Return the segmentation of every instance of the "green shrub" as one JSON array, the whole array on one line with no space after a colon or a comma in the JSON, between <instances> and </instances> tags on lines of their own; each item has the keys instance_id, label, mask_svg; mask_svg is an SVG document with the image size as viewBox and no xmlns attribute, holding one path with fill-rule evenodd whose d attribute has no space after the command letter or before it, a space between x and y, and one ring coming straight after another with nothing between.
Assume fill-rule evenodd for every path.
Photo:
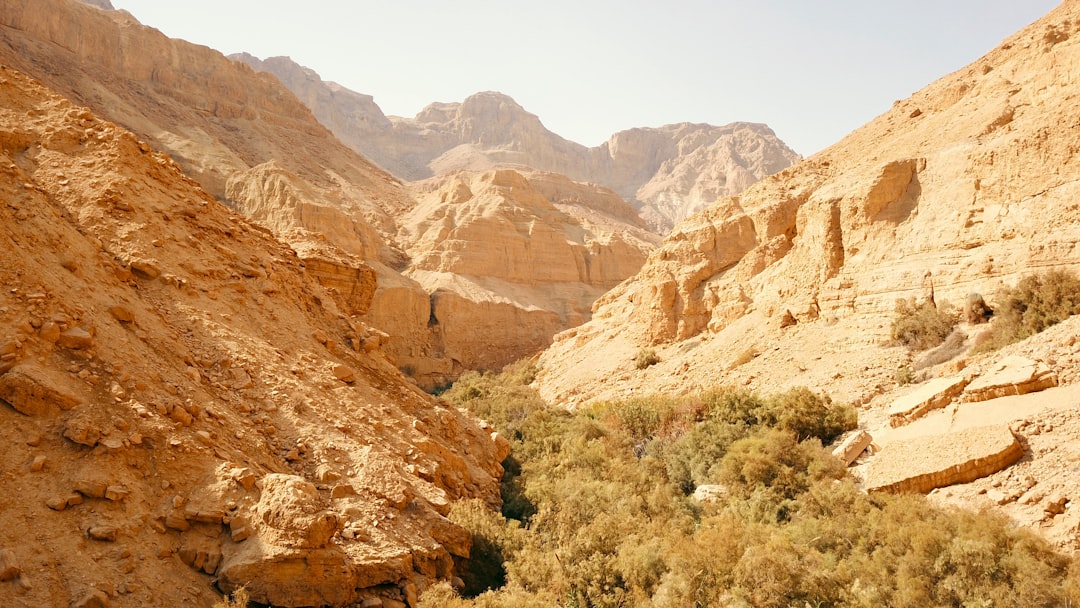
<instances>
[{"instance_id":1,"label":"green shrub","mask_svg":"<svg viewBox=\"0 0 1080 608\"><path fill-rule=\"evenodd\" d=\"M894 319L891 329L891 336L896 343L906 346L911 350L918 351L929 349L941 344L952 332L957 323L956 315L940 310L931 300L918 305L913 297L909 300L897 300Z\"/></svg>"},{"instance_id":2,"label":"green shrub","mask_svg":"<svg viewBox=\"0 0 1080 608\"><path fill-rule=\"evenodd\" d=\"M643 370L660 362L659 356L657 354L654 349L641 349L637 354L635 358L635 367L639 370Z\"/></svg>"},{"instance_id":3,"label":"green shrub","mask_svg":"<svg viewBox=\"0 0 1080 608\"><path fill-rule=\"evenodd\" d=\"M472 598L461 598L445 584L431 588L421 599L421 605L460 608L647 606L666 608L690 606L1061 606L1080 601L1080 566L1036 537L988 514L935 508L922 496L865 495L844 475L845 469L821 448L822 441L855 424L854 410L804 388L764 397L745 390L723 388L684 398L648 397L568 411L546 407L518 374L471 375L447 392L447 398L465 408L480 408L511 441L513 453L506 463L505 496L508 478L525 510L504 508L502 517L478 502L457 503L450 516L473 535L473 559L457 565ZM728 491L715 503L698 504L685 494L701 483L722 483Z\"/></svg>"},{"instance_id":4,"label":"green shrub","mask_svg":"<svg viewBox=\"0 0 1080 608\"><path fill-rule=\"evenodd\" d=\"M1080 313L1080 280L1070 271L1053 270L1043 274L1028 275L1021 279L1015 288L1005 290L996 309L989 336L979 344L977 351L993 350L1024 339L1040 332L1072 315Z\"/></svg>"}]
</instances>

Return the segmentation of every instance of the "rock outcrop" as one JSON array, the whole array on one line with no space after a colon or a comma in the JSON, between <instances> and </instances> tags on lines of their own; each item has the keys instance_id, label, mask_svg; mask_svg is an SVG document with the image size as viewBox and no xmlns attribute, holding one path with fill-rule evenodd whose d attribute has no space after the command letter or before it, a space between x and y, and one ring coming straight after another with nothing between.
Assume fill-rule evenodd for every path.
<instances>
[{"instance_id":1,"label":"rock outcrop","mask_svg":"<svg viewBox=\"0 0 1080 608\"><path fill-rule=\"evenodd\" d=\"M869 492L926 493L936 488L972 481L1002 470L1023 457L1024 449L1007 426L968 429L947 435L929 436L897 441L886 446L876 455L865 471L865 485Z\"/></svg>"},{"instance_id":2,"label":"rock outcrop","mask_svg":"<svg viewBox=\"0 0 1080 608\"><path fill-rule=\"evenodd\" d=\"M483 171L498 167L524 167L567 175L572 179L605 185L636 206L652 228L666 233L674 223L725 196L737 194L761 178L784 169L800 158L764 124L734 123L723 126L683 123L654 128L637 128L617 133L601 146L589 148L567 140L546 129L537 116L526 111L510 97L496 92L480 92L459 103L433 103L412 118L386 117L370 96L353 92L336 83L322 81L318 74L286 57L273 57L263 61L246 53L230 56L259 70L274 74L311 108L317 118L348 145L404 180L420 180L460 170Z\"/></svg>"},{"instance_id":3,"label":"rock outcrop","mask_svg":"<svg viewBox=\"0 0 1080 608\"><path fill-rule=\"evenodd\" d=\"M1003 359L992 368L971 382L964 391L963 401L978 402L1004 396L1025 394L1039 391L1058 385L1057 374L1045 363L1018 356L1011 356Z\"/></svg>"},{"instance_id":4,"label":"rock outcrop","mask_svg":"<svg viewBox=\"0 0 1080 608\"><path fill-rule=\"evenodd\" d=\"M833 392L836 397L862 402L876 395L905 358L901 351L884 347L896 299L933 296L938 303L963 303L971 292L991 294L1028 273L1047 268L1080 268L1080 206L1080 166L1075 128L1080 116L1073 92L1080 64L1079 3L1067 2L974 63L935 82L824 151L753 186L739 196L726 198L676 226L636 276L599 299L590 323L561 335L543 358L539 384L545 397L557 403L615 396L639 389L661 390L667 385L743 382L773 390L800 383ZM639 373L629 365L636 349L656 347L662 363ZM848 353L842 362L827 353Z\"/></svg>"},{"instance_id":5,"label":"rock outcrop","mask_svg":"<svg viewBox=\"0 0 1080 608\"><path fill-rule=\"evenodd\" d=\"M381 349L383 334L341 312L332 294L311 277L294 251L260 227L215 200L171 159L131 133L54 93L13 68L0 68L0 284L0 439L5 447L3 492L11 497L0 511L0 603L6 605L141 606L161 604L211 605L222 591L246 585L256 603L289 606L399 603L432 581L452 578L454 558L469 555L469 534L445 518L451 501L469 496L497 505L505 446L484 424L420 392L398 372ZM353 294L359 310L369 306L374 291Z\"/></svg>"},{"instance_id":6,"label":"rock outcrop","mask_svg":"<svg viewBox=\"0 0 1080 608\"><path fill-rule=\"evenodd\" d=\"M412 261L404 273L432 294L429 305L405 306L425 322L431 333L412 342L410 349L427 343L426 352L442 354L445 364L424 370L424 359L400 353L399 360L414 368L414 375L426 384L441 384L466 369L495 369L548 347L554 334L588 320L593 301L638 269L659 239L645 228L630 206L608 189L575 183L560 175L528 173L504 169L478 173L458 173L415 184L416 208L403 219L399 237ZM392 301L372 313L372 323L382 328L403 310Z\"/></svg>"}]
</instances>

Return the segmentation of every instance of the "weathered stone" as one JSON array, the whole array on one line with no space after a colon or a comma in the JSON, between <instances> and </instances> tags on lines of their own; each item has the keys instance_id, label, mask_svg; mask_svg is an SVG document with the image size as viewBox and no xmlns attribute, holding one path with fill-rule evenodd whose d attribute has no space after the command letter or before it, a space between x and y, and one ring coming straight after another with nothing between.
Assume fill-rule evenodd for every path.
<instances>
[{"instance_id":1,"label":"weathered stone","mask_svg":"<svg viewBox=\"0 0 1080 608\"><path fill-rule=\"evenodd\" d=\"M61 333L59 325L54 322L50 321L43 324L39 331L39 335L46 343L54 344L59 340Z\"/></svg>"},{"instance_id":2,"label":"weathered stone","mask_svg":"<svg viewBox=\"0 0 1080 608\"><path fill-rule=\"evenodd\" d=\"M354 487L348 484L340 484L333 487L331 491L331 499L338 499L350 496L355 496L357 493Z\"/></svg>"},{"instance_id":3,"label":"weathered stone","mask_svg":"<svg viewBox=\"0 0 1080 608\"><path fill-rule=\"evenodd\" d=\"M992 426L968 429L953 433L902 440L887 445L874 456L865 473L867 491L882 491L895 493L908 492L926 493L936 488L972 481L1001 470L1023 457L1024 449L1007 426Z\"/></svg>"},{"instance_id":4,"label":"weathered stone","mask_svg":"<svg viewBox=\"0 0 1080 608\"><path fill-rule=\"evenodd\" d=\"M1067 497L1060 494L1054 494L1047 499L1044 505L1044 512L1051 516L1059 515L1065 512L1068 501Z\"/></svg>"},{"instance_id":5,"label":"weathered stone","mask_svg":"<svg viewBox=\"0 0 1080 608\"><path fill-rule=\"evenodd\" d=\"M132 272L138 277L148 279L155 279L161 275L162 271L159 264L156 260L141 258L132 258L129 265Z\"/></svg>"},{"instance_id":6,"label":"weathered stone","mask_svg":"<svg viewBox=\"0 0 1080 608\"><path fill-rule=\"evenodd\" d=\"M107 525L95 525L87 529L87 535L89 539L106 542L115 542L117 537L118 531L116 527Z\"/></svg>"},{"instance_id":7,"label":"weathered stone","mask_svg":"<svg viewBox=\"0 0 1080 608\"><path fill-rule=\"evenodd\" d=\"M909 423L925 415L932 410L943 408L960 395L967 383L966 377L961 376L955 377L935 378L919 386L910 392L895 400L889 408L889 421L891 426L896 427Z\"/></svg>"},{"instance_id":8,"label":"weathered stone","mask_svg":"<svg viewBox=\"0 0 1080 608\"><path fill-rule=\"evenodd\" d=\"M70 385L66 377L57 372L31 364L19 364L0 377L0 397L18 411L29 416L45 416L55 414L60 410L70 410L82 402Z\"/></svg>"},{"instance_id":9,"label":"weathered stone","mask_svg":"<svg viewBox=\"0 0 1080 608\"><path fill-rule=\"evenodd\" d=\"M346 383L351 384L356 382L356 376L354 371L349 367L342 365L334 365L333 372L334 376L339 380Z\"/></svg>"},{"instance_id":10,"label":"weathered stone","mask_svg":"<svg viewBox=\"0 0 1080 608\"><path fill-rule=\"evenodd\" d=\"M57 343L62 347L74 350L87 349L93 345L93 337L87 330L81 327L73 327L60 333Z\"/></svg>"},{"instance_id":11,"label":"weathered stone","mask_svg":"<svg viewBox=\"0 0 1080 608\"><path fill-rule=\"evenodd\" d=\"M321 464L316 468L315 477L318 481L326 483L333 482L341 479L341 475L331 467L325 464Z\"/></svg>"},{"instance_id":12,"label":"weathered stone","mask_svg":"<svg viewBox=\"0 0 1080 608\"><path fill-rule=\"evenodd\" d=\"M21 571L15 553L10 549L2 549L0 552L0 582L4 582L13 580L20 575Z\"/></svg>"},{"instance_id":13,"label":"weathered stone","mask_svg":"<svg viewBox=\"0 0 1080 608\"><path fill-rule=\"evenodd\" d=\"M34 457L34 458L30 466L30 472L40 472L44 469L48 459L45 455L38 455Z\"/></svg>"},{"instance_id":14,"label":"weathered stone","mask_svg":"<svg viewBox=\"0 0 1080 608\"><path fill-rule=\"evenodd\" d=\"M97 589L93 589L86 592L71 604L71 608L109 608L110 604L110 600L108 595L102 591Z\"/></svg>"},{"instance_id":15,"label":"weathered stone","mask_svg":"<svg viewBox=\"0 0 1080 608\"><path fill-rule=\"evenodd\" d=\"M963 399L967 402L977 402L1005 396L1028 394L1058 385L1057 374L1044 363L1016 355L1005 358L987 372L972 381L965 390Z\"/></svg>"},{"instance_id":16,"label":"weathered stone","mask_svg":"<svg viewBox=\"0 0 1080 608\"><path fill-rule=\"evenodd\" d=\"M105 498L112 501L121 501L127 498L130 493L130 490L124 486L112 485L113 486L108 486L104 494Z\"/></svg>"},{"instance_id":17,"label":"weathered stone","mask_svg":"<svg viewBox=\"0 0 1080 608\"><path fill-rule=\"evenodd\" d=\"M399 600L388 598L383 598L382 603L383 608L408 608L408 605L404 602Z\"/></svg>"},{"instance_id":18,"label":"weathered stone","mask_svg":"<svg viewBox=\"0 0 1080 608\"><path fill-rule=\"evenodd\" d=\"M842 461L846 466L850 466L872 443L872 436L864 430L860 429L848 435L832 452L832 455Z\"/></svg>"},{"instance_id":19,"label":"weathered stone","mask_svg":"<svg viewBox=\"0 0 1080 608\"><path fill-rule=\"evenodd\" d=\"M78 444L90 447L95 447L101 438L101 432L90 421L79 418L73 418L67 422L65 426L64 437Z\"/></svg>"},{"instance_id":20,"label":"weathered stone","mask_svg":"<svg viewBox=\"0 0 1080 608\"><path fill-rule=\"evenodd\" d=\"M191 527L183 512L178 510L173 510L165 517L164 524L167 528L179 531L186 531Z\"/></svg>"},{"instance_id":21,"label":"weathered stone","mask_svg":"<svg viewBox=\"0 0 1080 608\"><path fill-rule=\"evenodd\" d=\"M108 487L108 484L102 481L88 480L77 480L74 485L74 490L86 497L91 498L105 498Z\"/></svg>"},{"instance_id":22,"label":"weathered stone","mask_svg":"<svg viewBox=\"0 0 1080 608\"><path fill-rule=\"evenodd\" d=\"M114 305L109 308L108 311L116 320L122 323L133 323L135 319L133 312L125 306L121 305Z\"/></svg>"}]
</instances>

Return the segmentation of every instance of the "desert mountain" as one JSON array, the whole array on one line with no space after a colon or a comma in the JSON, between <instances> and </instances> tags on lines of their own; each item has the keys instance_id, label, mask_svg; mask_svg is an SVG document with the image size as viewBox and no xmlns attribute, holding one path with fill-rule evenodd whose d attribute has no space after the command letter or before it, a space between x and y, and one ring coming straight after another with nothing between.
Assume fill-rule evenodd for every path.
<instances>
[{"instance_id":1,"label":"desert mountain","mask_svg":"<svg viewBox=\"0 0 1080 608\"><path fill-rule=\"evenodd\" d=\"M499 166L522 166L566 175L575 180L603 184L638 207L643 218L655 229L665 232L677 221L724 196L737 194L762 177L778 172L799 159L765 124L735 123L724 126L685 123L618 132L599 147L588 148L558 136L508 96L494 92L477 93L460 103L433 103L412 118L386 117L370 96L353 92L336 83L323 81L317 73L282 56L261 60L246 53L232 56L257 70L273 73L314 111L315 116L344 142L402 179L419 180L457 170L485 170Z\"/></svg>"},{"instance_id":2,"label":"desert mountain","mask_svg":"<svg viewBox=\"0 0 1080 608\"><path fill-rule=\"evenodd\" d=\"M907 350L890 344L895 301L910 298L961 307L972 292L993 296L1034 271L1080 268L1080 162L1076 125L1080 123L1080 36L1080 2L1070 0L971 65L933 83L826 150L678 224L637 275L599 299L591 322L563 333L542 357L538 386L550 402L572 404L645 392L677 393L728 384L770 391L805 385L862 406L864 424L905 425L928 408L942 408L935 427L886 431L882 436L897 438L871 467L871 474L888 477L914 468L910 455L998 445L996 437L969 430L978 423L1008 425L1032 447L1026 451L1006 440L998 453L966 457L943 468L970 475L960 480L930 468L920 481L894 487L928 489L990 474L1025 453L1025 461L965 494L985 501L987 489L1006 488L1000 505L1022 497L1028 523L1064 509L1064 503L1043 510L1041 502L1050 492L1023 471L1066 471L1070 456L1044 446L1074 442L1080 421L1058 407L1073 402L1066 386L1028 402L990 405L968 403L1076 381L1074 324L1016 346L1017 362L992 355L955 359L962 348L925 372L934 380L915 389L897 386L896 371L913 361ZM636 370L635 355L654 348L658 364ZM1062 430L1057 440L1041 437L1048 427ZM962 328L973 339L981 326ZM973 466L973 462L995 463L989 470ZM903 444L915 435L924 443ZM1076 483L1056 478L1062 488ZM979 386L996 388L985 396Z\"/></svg>"},{"instance_id":3,"label":"desert mountain","mask_svg":"<svg viewBox=\"0 0 1080 608\"><path fill-rule=\"evenodd\" d=\"M402 274L412 266L407 250L419 255L424 246L408 240L422 235L402 219L435 212L428 203L419 204L410 188L338 141L292 93L271 76L258 73L207 48L168 38L121 11L104 12L69 0L0 0L0 59L40 79L69 98L94 109L170 155L213 196L272 230L301 256L307 272L327 287L341 310L389 334L383 350L428 388L447 382L463 370L481 364L501 365L548 345L553 334L587 318L592 301L602 290L588 272L581 272L582 285L571 286L561 279L549 288L547 279L520 274L508 286L514 293L477 292L469 278L451 281L446 268L438 269L441 281L419 281ZM593 187L573 186L574 209L596 205L606 220L585 228L572 214L544 212L527 216L530 223L556 222L536 229L520 223L521 204L506 201L505 209L491 207L488 212L507 215L507 221L487 223L487 229L467 231L479 251L501 250L507 256L529 255L527 249L505 245L506 239L529 242L532 232L551 234L565 232L576 251L558 263L585 264L598 255L607 287L613 283L610 269L619 268L623 279L637 270L655 239L641 234L641 222L623 209L611 214L611 192ZM482 335L472 329L479 318L500 329L496 334ZM367 112L363 97L352 95L350 117ZM610 262L611 252L628 253L626 260ZM493 314L490 300L498 300L501 314ZM548 271L525 260L522 267ZM533 289L543 297L522 294Z\"/></svg>"},{"instance_id":4,"label":"desert mountain","mask_svg":"<svg viewBox=\"0 0 1080 608\"><path fill-rule=\"evenodd\" d=\"M1036 269L1075 266L1080 260L1080 208L1075 203L1080 175L1074 126L1080 121L1075 84L1080 63L1080 43L1073 35L1080 4L1070 1L968 67L935 82L828 149L679 224L636 276L602 298L593 322L564 334L545 358L550 364L541 380L549 397L607 395L653 384L659 376L677 384L684 373L712 381L758 377L760 381L843 387L857 401L874 392L874 380L847 376L833 381L830 358L802 357L794 345L818 340L829 351L867 352L866 365L890 351L879 348L895 299L933 293L938 302L962 303L970 291L988 294ZM643 375L623 372L635 349L657 345L665 362ZM806 370L780 376L765 371L781 361ZM760 353L752 366L735 365L747 351ZM779 325L788 314L799 324L782 330Z\"/></svg>"},{"instance_id":5,"label":"desert mountain","mask_svg":"<svg viewBox=\"0 0 1080 608\"><path fill-rule=\"evenodd\" d=\"M328 290L313 281L294 251L260 227L219 203L164 153L9 67L0 69L0 171L2 246L0 309L0 431L4 447L4 504L0 519L0 604L30 606L86 606L210 605L222 590L246 586L259 603L289 606L359 603L402 606L430 581L452 577L453 557L469 554L469 535L445 518L451 500L470 496L499 504L498 480L508 445L473 418L441 405L408 382L381 352L382 333L340 312ZM356 297L372 297L373 284Z\"/></svg>"}]
</instances>

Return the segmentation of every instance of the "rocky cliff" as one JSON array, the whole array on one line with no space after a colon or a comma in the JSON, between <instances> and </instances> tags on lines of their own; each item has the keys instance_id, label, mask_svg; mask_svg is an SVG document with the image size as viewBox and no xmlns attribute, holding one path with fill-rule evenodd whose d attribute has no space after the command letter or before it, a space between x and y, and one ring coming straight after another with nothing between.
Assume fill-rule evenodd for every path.
<instances>
[{"instance_id":1,"label":"rocky cliff","mask_svg":"<svg viewBox=\"0 0 1080 608\"><path fill-rule=\"evenodd\" d=\"M431 334L411 347L442 354L445 360L439 379L444 382L466 369L495 369L547 347L555 333L588 320L592 304L599 296L639 269L660 239L645 228L630 206L613 192L597 186L576 183L560 175L499 169L480 173L462 172L414 184L417 206L402 222L401 238L412 261L405 273L431 294L429 307L416 307L430 329ZM420 372L424 361L414 360L407 363Z\"/></svg>"},{"instance_id":2,"label":"rocky cliff","mask_svg":"<svg viewBox=\"0 0 1080 608\"><path fill-rule=\"evenodd\" d=\"M453 577L453 557L469 555L470 536L445 518L451 500L472 496L496 505L507 444L478 422L416 390L381 351L382 334L340 311L329 291L311 279L293 250L214 199L164 153L11 68L0 68L0 259L0 439L4 446L4 507L0 512L0 602L5 605L140 606L168 604L209 605L223 592L245 585L261 605L406 605L430 581ZM373 277L360 276L367 289L353 295L363 309L374 295Z\"/></svg>"},{"instance_id":3,"label":"rocky cliff","mask_svg":"<svg viewBox=\"0 0 1080 608\"><path fill-rule=\"evenodd\" d=\"M560 335L542 360L545 369L539 380L545 395L555 401L570 401L691 385L736 382L770 389L797 384L832 390L840 397L865 402L890 383L900 357L899 349L884 348L895 299L933 295L938 303L962 303L970 291L991 295L1020 276L1038 269L1075 267L1080 260L1080 206L1080 167L1075 127L1080 121L1076 89L1080 71L1080 3L1068 2L973 64L926 87L828 149L749 188L743 195L725 198L677 226L636 276L601 298L590 323ZM655 346L662 363L641 371L633 369L634 352Z\"/></svg>"},{"instance_id":4,"label":"rocky cliff","mask_svg":"<svg viewBox=\"0 0 1080 608\"><path fill-rule=\"evenodd\" d=\"M401 222L418 207L412 190L338 141L278 79L255 71L210 49L171 39L141 24L124 11L104 12L71 0L0 0L0 59L39 78L58 91L134 131L156 149L165 150L212 195L271 230L301 256L308 274L321 283L340 310L387 333L384 351L428 388L447 381L479 360L468 353L487 352L484 365L500 365L547 345L553 334L587 318L591 302L602 290L588 281L571 289L566 283L544 296L542 324L522 321L535 316L534 299L520 311L517 295L494 293L515 322L503 323L505 316L489 317L488 303L466 298L440 310L438 328L430 323L435 283L418 281L400 274L411 266L406 249L421 251L409 240L416 235ZM294 86L315 107L325 106L317 95L327 94L345 121L361 130L391 125L369 99L338 88L329 91L321 85L308 91ZM623 279L640 267L647 238L625 248L602 246L606 280L613 285L615 268ZM603 217L614 208L610 192L583 186L577 189L574 208L584 209L594 201ZM500 246L505 232L470 230L466 250L487 251ZM588 241L625 243L620 223L609 236L596 232L609 223L594 224ZM470 324L488 317L501 328L481 341ZM317 80L311 73L287 62L294 69L281 77L290 83ZM570 214L537 215L537 221L576 222ZM547 226L548 231L580 231L577 223ZM640 230L640 222L620 209L632 230ZM542 290L547 280L537 276L529 289ZM613 251L630 255L618 263L609 259ZM456 336L445 345L438 336ZM530 265L537 272L548 271L540 265Z\"/></svg>"},{"instance_id":5,"label":"rocky cliff","mask_svg":"<svg viewBox=\"0 0 1080 608\"><path fill-rule=\"evenodd\" d=\"M639 128L617 133L601 146L589 148L565 139L546 129L539 119L503 93L481 92L458 103L433 103L412 118L386 117L369 96L352 92L281 56L262 61L247 54L231 56L259 70L273 73L312 109L316 116L344 142L404 180L417 180L458 170L482 171L499 166L525 166L607 186L638 207L643 218L655 229L666 232L677 221L724 196L737 194L762 177L778 172L799 159L766 125L736 122L725 126L683 123L656 128Z\"/></svg>"}]
</instances>

